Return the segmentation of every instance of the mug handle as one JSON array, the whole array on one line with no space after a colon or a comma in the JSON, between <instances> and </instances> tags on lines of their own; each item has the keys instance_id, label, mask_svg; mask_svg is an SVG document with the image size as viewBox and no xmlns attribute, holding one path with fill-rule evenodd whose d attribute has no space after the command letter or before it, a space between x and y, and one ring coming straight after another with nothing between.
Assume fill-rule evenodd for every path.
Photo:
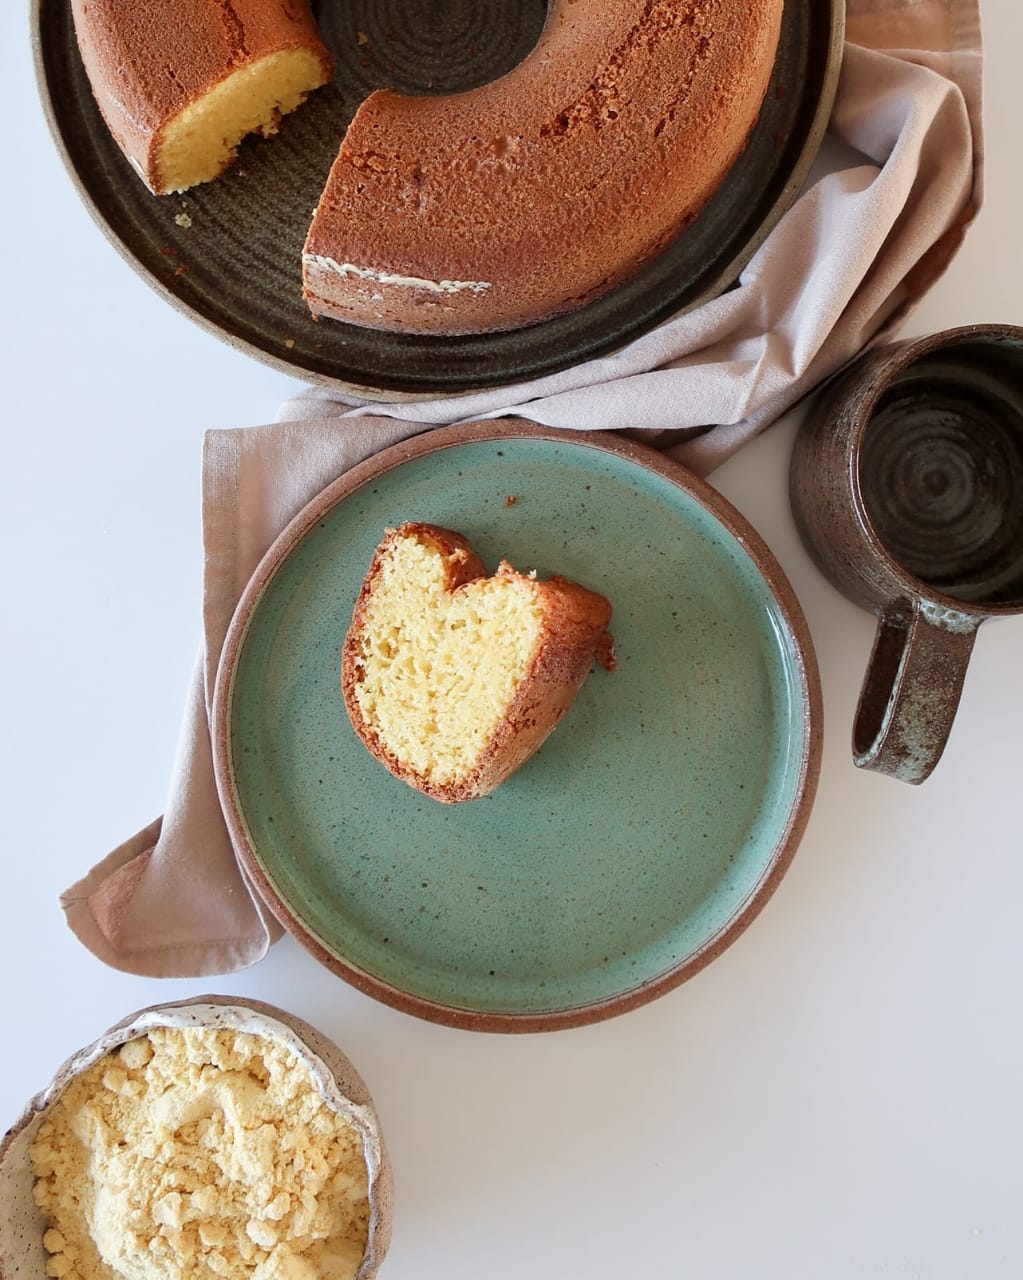
<instances>
[{"instance_id":1,"label":"mug handle","mask_svg":"<svg viewBox=\"0 0 1023 1280\"><path fill-rule=\"evenodd\" d=\"M875 770L900 780L916 784L928 778L943 753L959 703L966 671L981 618L924 601L896 600L880 616L875 641L860 696L853 731L853 759L857 767Z\"/></svg>"}]
</instances>

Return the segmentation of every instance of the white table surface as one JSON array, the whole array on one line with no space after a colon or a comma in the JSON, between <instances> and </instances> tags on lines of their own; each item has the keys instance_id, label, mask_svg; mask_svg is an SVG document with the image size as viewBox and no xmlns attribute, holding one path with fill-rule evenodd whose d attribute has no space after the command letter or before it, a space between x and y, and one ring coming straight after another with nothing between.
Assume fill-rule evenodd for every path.
<instances>
[{"instance_id":1,"label":"white table surface","mask_svg":"<svg viewBox=\"0 0 1023 1280\"><path fill-rule=\"evenodd\" d=\"M86 952L66 929L56 895L93 861L160 812L198 630L200 441L203 429L266 422L297 384L233 351L161 302L110 247L79 202L45 130L32 76L24 1L2 6L0 41L8 183L1 205L4 294L1 349L7 407L3 430L2 809L0 1128L9 1123L65 1056L135 1007L209 990L265 998L315 1022L347 1050L373 1088L396 1169L397 1211L387 1279L621 1276L964 1280L1023 1276L1023 927L1023 618L983 626L948 750L933 779L918 789L853 769L849 730L874 624L823 581L797 540L785 494L796 412L720 469L713 480L763 534L788 574L807 614L821 664L826 722L822 780L808 832L783 885L744 937L697 978L639 1011L587 1029L524 1037L484 1036L431 1025L378 1004L333 977L288 938L251 971L202 981L151 981L110 971ZM1023 323L1020 135L1023 8L1014 0L982 0L987 42L987 202L959 257L910 322L908 335L981 320Z\"/></svg>"}]
</instances>

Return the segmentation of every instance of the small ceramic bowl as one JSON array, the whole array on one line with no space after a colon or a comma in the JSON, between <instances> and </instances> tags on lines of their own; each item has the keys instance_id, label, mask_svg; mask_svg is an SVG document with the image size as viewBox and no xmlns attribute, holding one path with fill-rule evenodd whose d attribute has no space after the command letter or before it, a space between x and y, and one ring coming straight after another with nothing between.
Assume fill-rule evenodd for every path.
<instances>
[{"instance_id":1,"label":"small ceramic bowl","mask_svg":"<svg viewBox=\"0 0 1023 1280\"><path fill-rule=\"evenodd\" d=\"M366 1248L356 1280L370 1280L376 1273L389 1245L392 1211L392 1176L374 1105L368 1089L348 1058L331 1042L305 1022L277 1008L261 1002L209 995L185 1001L148 1007L128 1016L65 1062L44 1090L34 1097L0 1144L0 1280L42 1280L46 1273L43 1220L33 1198L34 1177L28 1152L45 1117L70 1082L106 1054L155 1027L231 1029L268 1038L293 1051L306 1066L328 1106L348 1119L361 1134L369 1178L370 1223Z\"/></svg>"}]
</instances>

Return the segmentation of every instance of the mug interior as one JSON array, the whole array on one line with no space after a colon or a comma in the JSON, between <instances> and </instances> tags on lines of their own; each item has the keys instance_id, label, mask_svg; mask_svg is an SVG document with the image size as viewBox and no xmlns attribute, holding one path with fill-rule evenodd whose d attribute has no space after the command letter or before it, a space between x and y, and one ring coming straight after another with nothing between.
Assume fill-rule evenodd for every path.
<instances>
[{"instance_id":1,"label":"mug interior","mask_svg":"<svg viewBox=\"0 0 1023 1280\"><path fill-rule=\"evenodd\" d=\"M864 430L859 460L859 483L866 512L882 545L907 573L944 595L968 605L1023 607L1023 342L1019 338L973 334L929 348L907 362L882 391Z\"/></svg>"}]
</instances>

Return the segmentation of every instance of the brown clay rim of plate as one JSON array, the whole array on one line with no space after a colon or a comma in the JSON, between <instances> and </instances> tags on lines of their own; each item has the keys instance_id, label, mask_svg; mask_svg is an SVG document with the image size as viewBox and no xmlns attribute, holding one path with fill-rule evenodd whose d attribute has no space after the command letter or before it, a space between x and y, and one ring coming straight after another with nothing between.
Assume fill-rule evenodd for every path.
<instances>
[{"instance_id":1,"label":"brown clay rim of plate","mask_svg":"<svg viewBox=\"0 0 1023 1280\"><path fill-rule=\"evenodd\" d=\"M686 981L728 948L746 929L773 894L792 861L809 819L819 777L822 745L822 699L819 674L810 631L797 598L772 552L737 509L703 480L655 450L613 433L568 431L540 426L522 419L481 421L428 431L386 449L348 471L332 483L290 522L267 552L244 591L231 621L219 664L213 702L212 742L216 783L229 832L245 874L282 924L321 964L359 990L395 1008L433 1022L475 1031L532 1032L570 1028L604 1020L641 1006ZM666 478L700 503L738 540L767 584L794 639L802 695L804 739L795 796L787 821L760 881L719 933L675 968L630 991L585 1005L539 1013L507 1014L454 1007L405 992L328 951L292 911L265 874L253 847L233 788L229 726L233 677L249 620L279 567L302 539L337 504L384 473L431 452L478 441L495 441L507 439L540 439L612 453Z\"/></svg>"},{"instance_id":2,"label":"brown clay rim of plate","mask_svg":"<svg viewBox=\"0 0 1023 1280\"><path fill-rule=\"evenodd\" d=\"M276 138L243 142L237 163L220 178L178 196L154 197L148 192L114 143L97 110L79 54L68 0L32 0L31 26L39 89L52 135L73 182L91 215L119 252L165 300L220 339L288 375L369 399L398 401L520 383L615 351L659 324L726 291L797 195L822 142L836 93L844 38L845 0L786 0L775 68L764 106L742 155L699 217L659 255L610 294L569 315L509 332L455 337L390 334L312 317L301 296L300 257L307 227L341 137L359 101L381 83L411 93L470 88L510 69L535 45L547 0L451 0L441 9L430 0L404 0L383 6L371 0L312 0L321 30L338 63L335 79L284 120ZM365 50L386 52L375 62Z\"/></svg>"}]
</instances>

